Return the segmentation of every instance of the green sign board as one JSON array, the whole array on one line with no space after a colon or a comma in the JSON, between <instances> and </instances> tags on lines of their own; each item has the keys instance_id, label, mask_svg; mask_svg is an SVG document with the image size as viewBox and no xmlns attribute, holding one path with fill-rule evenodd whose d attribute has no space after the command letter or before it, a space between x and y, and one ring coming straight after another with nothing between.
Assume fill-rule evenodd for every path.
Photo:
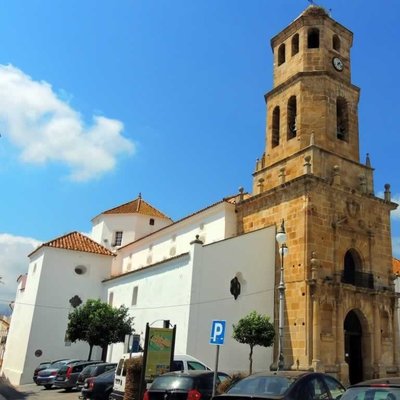
<instances>
[{"instance_id":1,"label":"green sign board","mask_svg":"<svg viewBox=\"0 0 400 400\"><path fill-rule=\"evenodd\" d=\"M146 381L151 381L156 377L164 373L169 372L173 349L174 330L167 328L155 328L149 327L146 361L145 378Z\"/></svg>"}]
</instances>

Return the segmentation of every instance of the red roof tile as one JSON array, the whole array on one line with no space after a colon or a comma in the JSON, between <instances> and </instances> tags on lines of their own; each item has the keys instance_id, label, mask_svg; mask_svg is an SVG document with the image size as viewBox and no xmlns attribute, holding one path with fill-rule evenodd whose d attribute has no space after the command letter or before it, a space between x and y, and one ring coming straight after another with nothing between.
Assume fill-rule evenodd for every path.
<instances>
[{"instance_id":1,"label":"red roof tile","mask_svg":"<svg viewBox=\"0 0 400 400\"><path fill-rule=\"evenodd\" d=\"M115 254L103 246L84 235L78 232L72 232L48 242L43 244L37 249L32 252L29 256L35 252L42 247L49 247L69 250L85 252L98 254L103 255L113 256Z\"/></svg>"},{"instance_id":2,"label":"red roof tile","mask_svg":"<svg viewBox=\"0 0 400 400\"><path fill-rule=\"evenodd\" d=\"M393 273L397 275L400 275L400 260L396 258L393 257L392 260Z\"/></svg>"},{"instance_id":3,"label":"red roof tile","mask_svg":"<svg viewBox=\"0 0 400 400\"><path fill-rule=\"evenodd\" d=\"M124 204L103 212L102 214L127 214L136 213L151 216L162 218L170 219L170 218L158 210L142 199L139 194L139 197L132 201Z\"/></svg>"}]
</instances>

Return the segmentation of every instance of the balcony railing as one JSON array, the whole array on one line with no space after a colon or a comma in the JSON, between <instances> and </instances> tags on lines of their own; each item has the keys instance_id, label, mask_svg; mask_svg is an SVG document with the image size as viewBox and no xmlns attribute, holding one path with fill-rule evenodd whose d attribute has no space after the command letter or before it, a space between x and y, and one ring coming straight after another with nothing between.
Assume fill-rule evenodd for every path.
<instances>
[{"instance_id":1,"label":"balcony railing","mask_svg":"<svg viewBox=\"0 0 400 400\"><path fill-rule=\"evenodd\" d=\"M373 275L374 274L357 271L349 271L343 270L345 271L342 271L341 281L342 283L354 285L354 286L359 287L371 289L374 289L374 280Z\"/></svg>"}]
</instances>

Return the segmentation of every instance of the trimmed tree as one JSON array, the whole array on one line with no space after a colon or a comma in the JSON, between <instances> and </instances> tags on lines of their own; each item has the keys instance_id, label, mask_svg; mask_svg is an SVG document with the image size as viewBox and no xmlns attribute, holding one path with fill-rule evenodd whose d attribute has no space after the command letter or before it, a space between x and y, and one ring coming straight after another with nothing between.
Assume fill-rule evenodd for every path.
<instances>
[{"instance_id":1,"label":"trimmed tree","mask_svg":"<svg viewBox=\"0 0 400 400\"><path fill-rule=\"evenodd\" d=\"M249 361L249 374L252 374L253 354L253 349L255 345L266 347L271 347L274 341L275 333L273 324L270 321L269 317L259 314L255 311L252 312L238 321L237 325L233 325L233 338L240 343L247 344L250 346Z\"/></svg>"},{"instance_id":2,"label":"trimmed tree","mask_svg":"<svg viewBox=\"0 0 400 400\"><path fill-rule=\"evenodd\" d=\"M123 342L126 335L130 334L134 331L133 326L133 317L128 316L128 308L124 306L118 308L114 308L110 305L99 300L90 299L85 303L75 308L68 316L69 320L66 335L71 342L82 341L86 341L90 346L88 360L90 360L92 354L93 346L100 346L103 351L103 356L108 345L112 343Z\"/></svg>"}]
</instances>

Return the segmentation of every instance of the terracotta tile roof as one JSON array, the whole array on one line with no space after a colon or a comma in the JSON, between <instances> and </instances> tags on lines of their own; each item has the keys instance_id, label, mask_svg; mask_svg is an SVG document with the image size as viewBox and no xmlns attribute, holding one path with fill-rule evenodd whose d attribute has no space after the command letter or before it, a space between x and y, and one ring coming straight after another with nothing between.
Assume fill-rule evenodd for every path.
<instances>
[{"instance_id":1,"label":"terracotta tile roof","mask_svg":"<svg viewBox=\"0 0 400 400\"><path fill-rule=\"evenodd\" d=\"M98 254L103 255L114 256L114 253L109 250L103 246L84 235L80 233L75 231L75 232L70 233L43 244L38 248L31 253L28 257L30 256L40 248L43 247L49 247L69 250L85 252Z\"/></svg>"},{"instance_id":2,"label":"terracotta tile roof","mask_svg":"<svg viewBox=\"0 0 400 400\"><path fill-rule=\"evenodd\" d=\"M170 218L158 210L142 199L141 195L139 195L138 198L132 201L103 212L102 214L127 214L136 213L151 216L162 218L170 219Z\"/></svg>"},{"instance_id":3,"label":"terracotta tile roof","mask_svg":"<svg viewBox=\"0 0 400 400\"><path fill-rule=\"evenodd\" d=\"M156 231L142 237L134 241L134 242L138 242L155 234L164 230L171 228L171 226L176 225L181 222L186 220L207 210L217 205L224 203L236 204L237 201L239 196L237 195L233 195L231 196L225 197L221 200L214 203L204 208L190 214L178 220L167 226L163 227ZM247 199L252 196L250 196L246 191L243 196L243 200ZM119 248L120 249L130 246L133 242L131 242L130 242Z\"/></svg>"},{"instance_id":4,"label":"terracotta tile roof","mask_svg":"<svg viewBox=\"0 0 400 400\"><path fill-rule=\"evenodd\" d=\"M397 275L400 275L400 260L396 258L393 257L392 260L393 273Z\"/></svg>"}]
</instances>

